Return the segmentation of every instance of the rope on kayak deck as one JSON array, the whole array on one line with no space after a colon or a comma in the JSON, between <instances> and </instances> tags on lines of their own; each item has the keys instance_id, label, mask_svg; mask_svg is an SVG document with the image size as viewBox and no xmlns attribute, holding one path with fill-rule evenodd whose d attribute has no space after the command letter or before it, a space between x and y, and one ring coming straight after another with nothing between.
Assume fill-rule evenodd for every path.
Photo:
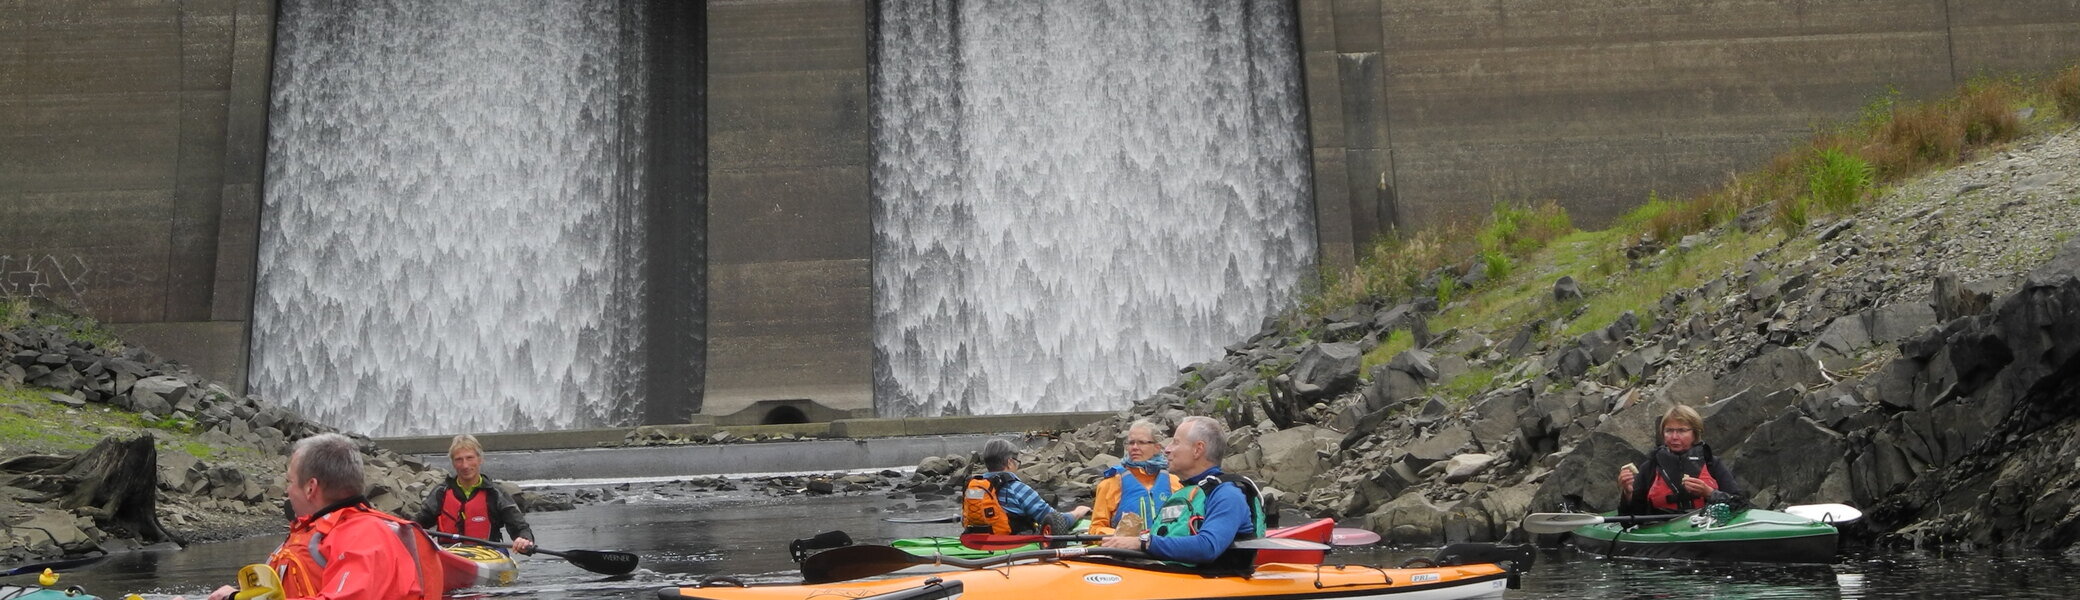
<instances>
[{"instance_id":1,"label":"rope on kayak deck","mask_svg":"<svg viewBox=\"0 0 2080 600\"><path fill-rule=\"evenodd\" d=\"M1314 573L1315 577L1314 584L1315 589L1325 589L1345 587L1368 586L1372 584L1368 583L1356 582L1325 586L1321 580L1322 569L1327 565L1317 564ZM1363 568L1367 568L1377 571L1381 576L1384 584L1389 586L1394 585L1391 577L1383 568L1371 565L1354 565ZM1351 565L1335 565L1339 571Z\"/></svg>"}]
</instances>

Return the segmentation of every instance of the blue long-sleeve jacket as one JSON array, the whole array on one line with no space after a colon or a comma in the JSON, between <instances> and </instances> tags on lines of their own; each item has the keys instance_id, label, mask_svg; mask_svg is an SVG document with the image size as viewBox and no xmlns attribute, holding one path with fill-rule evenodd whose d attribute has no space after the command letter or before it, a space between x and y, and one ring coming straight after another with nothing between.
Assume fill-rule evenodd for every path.
<instances>
[{"instance_id":1,"label":"blue long-sleeve jacket","mask_svg":"<svg viewBox=\"0 0 2080 600\"><path fill-rule=\"evenodd\" d=\"M1009 513L1021 516L1058 535L1067 535L1074 524L1067 515L1061 513L1039 496L1038 492L1020 479L1015 479L996 490L998 501Z\"/></svg>"},{"instance_id":2,"label":"blue long-sleeve jacket","mask_svg":"<svg viewBox=\"0 0 2080 600\"><path fill-rule=\"evenodd\" d=\"M1150 537L1148 541L1148 553L1160 559L1197 564L1211 563L1231 546L1236 538L1255 534L1255 525L1245 495L1233 485L1218 485L1205 502L1207 516L1196 534L1185 537ZM1202 480L1222 473L1216 466L1185 480L1186 488L1177 493L1186 493Z\"/></svg>"}]
</instances>

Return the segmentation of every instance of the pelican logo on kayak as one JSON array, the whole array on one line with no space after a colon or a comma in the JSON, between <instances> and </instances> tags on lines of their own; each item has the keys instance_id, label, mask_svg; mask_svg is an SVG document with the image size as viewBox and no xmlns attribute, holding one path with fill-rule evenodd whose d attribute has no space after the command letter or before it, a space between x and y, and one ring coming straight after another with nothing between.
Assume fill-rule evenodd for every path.
<instances>
[{"instance_id":1,"label":"pelican logo on kayak","mask_svg":"<svg viewBox=\"0 0 2080 600\"><path fill-rule=\"evenodd\" d=\"M1106 573L1095 573L1084 576L1083 579L1088 583L1099 585L1110 585L1122 582L1123 578L1119 575Z\"/></svg>"},{"instance_id":2,"label":"pelican logo on kayak","mask_svg":"<svg viewBox=\"0 0 2080 600\"><path fill-rule=\"evenodd\" d=\"M1412 576L1409 582L1418 584L1425 583L1432 583L1440 580L1440 575L1435 573L1420 573Z\"/></svg>"}]
</instances>

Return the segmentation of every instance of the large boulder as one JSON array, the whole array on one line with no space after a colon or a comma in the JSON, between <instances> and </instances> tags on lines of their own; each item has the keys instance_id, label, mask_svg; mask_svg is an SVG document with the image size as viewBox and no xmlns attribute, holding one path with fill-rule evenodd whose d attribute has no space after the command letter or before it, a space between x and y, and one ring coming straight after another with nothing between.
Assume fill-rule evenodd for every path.
<instances>
[{"instance_id":1,"label":"large boulder","mask_svg":"<svg viewBox=\"0 0 2080 600\"><path fill-rule=\"evenodd\" d=\"M1311 344L1302 354L1292 371L1295 390L1308 399L1318 399L1337 396L1354 388L1359 380L1359 369L1363 354L1357 345L1348 343Z\"/></svg>"},{"instance_id":2,"label":"large boulder","mask_svg":"<svg viewBox=\"0 0 2080 600\"><path fill-rule=\"evenodd\" d=\"M1329 430L1305 425L1267 433L1259 437L1255 448L1248 451L1259 454L1257 473L1258 479L1278 488L1289 490L1305 490L1312 486L1312 480L1327 467L1326 456L1335 449L1341 435Z\"/></svg>"},{"instance_id":3,"label":"large boulder","mask_svg":"<svg viewBox=\"0 0 2080 600\"><path fill-rule=\"evenodd\" d=\"M1845 468L1849 445L1842 435L1801 414L1796 410L1784 410L1774 419L1758 427L1736 450L1721 457L1751 493L1773 490L1775 498L1788 503L1828 502L1846 502L1852 499L1845 497L1820 498L1815 496L1829 476Z\"/></svg>"},{"instance_id":4,"label":"large boulder","mask_svg":"<svg viewBox=\"0 0 2080 600\"><path fill-rule=\"evenodd\" d=\"M1558 464L1533 497L1532 506L1538 510L1560 510L1564 496L1577 495L1590 507L1607 510L1616 508L1620 498L1616 476L1621 465L1642 462L1646 455L1625 440L1609 433L1595 432L1583 440Z\"/></svg>"},{"instance_id":5,"label":"large boulder","mask_svg":"<svg viewBox=\"0 0 2080 600\"><path fill-rule=\"evenodd\" d=\"M1432 544L1443 538L1445 508L1432 503L1420 492L1404 493L1376 509L1364 519L1366 528L1378 533L1389 543L1412 544Z\"/></svg>"},{"instance_id":6,"label":"large boulder","mask_svg":"<svg viewBox=\"0 0 2080 600\"><path fill-rule=\"evenodd\" d=\"M1791 348L1777 347L1764 352L1759 356L1743 363L1733 371L1715 382L1711 398L1716 400L1728 398L1745 391L1761 395L1765 395L1803 384L1808 386L1823 382L1817 362L1805 353Z\"/></svg>"}]
</instances>

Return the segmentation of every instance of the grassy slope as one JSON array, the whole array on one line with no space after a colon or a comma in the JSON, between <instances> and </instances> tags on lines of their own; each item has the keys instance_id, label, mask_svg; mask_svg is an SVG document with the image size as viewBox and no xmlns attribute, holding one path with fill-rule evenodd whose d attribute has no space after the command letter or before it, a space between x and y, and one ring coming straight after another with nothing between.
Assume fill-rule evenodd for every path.
<instances>
[{"instance_id":1,"label":"grassy slope","mask_svg":"<svg viewBox=\"0 0 2080 600\"><path fill-rule=\"evenodd\" d=\"M1825 130L1774 158L1764 169L1731 177L1724 185L1692 198L1669 201L1655 196L1610 227L1599 231L1577 231L1558 206L1501 205L1480 224L1454 223L1410 234L1391 233L1376 241L1353 270L1322 273L1321 285L1285 322L1303 335L1326 314L1354 304L1397 302L1410 297L1436 297L1443 308L1428 323L1429 331L1478 331L1500 340L1535 320L1547 320L1546 339L1567 339L1606 326L1628 310L1652 320L1657 302L1672 290L1691 288L1738 268L1750 257L1780 243L1792 254L1813 243L1809 237L1789 235L1830 214L1850 214L1890 185L1957 164L2022 137L2073 125L2080 117L2080 65L2040 80L2014 79L1975 81L1948 98L1924 103L1903 103L1888 97L1868 106L1859 122ZM1479 393L1515 364L1477 369L1443 385L1444 394L1461 400ZM1413 345L1409 332L1397 329L1364 357L1363 374ZM1560 304L1550 300L1554 282L1565 274L1578 279L1586 298ZM1471 288L1457 284L1457 276L1478 269L1500 275ZM1766 217L1767 225L1750 230L1723 226L1745 214ZM1667 248L1641 262L1627 258L1628 248ZM1698 234L1701 244L1679 243Z\"/></svg>"}]
</instances>

